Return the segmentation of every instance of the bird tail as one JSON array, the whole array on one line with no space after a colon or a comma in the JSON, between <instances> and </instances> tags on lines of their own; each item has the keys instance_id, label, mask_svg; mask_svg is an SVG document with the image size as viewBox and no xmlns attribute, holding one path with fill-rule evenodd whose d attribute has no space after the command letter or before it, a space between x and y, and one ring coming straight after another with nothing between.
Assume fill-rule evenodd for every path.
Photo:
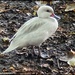
<instances>
[{"instance_id":1,"label":"bird tail","mask_svg":"<svg viewBox=\"0 0 75 75\"><path fill-rule=\"evenodd\" d=\"M17 46L14 46L10 45L5 51L0 54L4 54L9 52L17 48Z\"/></svg>"}]
</instances>

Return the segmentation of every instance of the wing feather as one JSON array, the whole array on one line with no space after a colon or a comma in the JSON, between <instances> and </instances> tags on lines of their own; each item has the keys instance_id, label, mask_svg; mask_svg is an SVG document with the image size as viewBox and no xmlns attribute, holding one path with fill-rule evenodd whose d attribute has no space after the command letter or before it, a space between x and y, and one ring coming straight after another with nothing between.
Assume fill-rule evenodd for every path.
<instances>
[{"instance_id":1,"label":"wing feather","mask_svg":"<svg viewBox=\"0 0 75 75\"><path fill-rule=\"evenodd\" d=\"M23 35L25 35L36 30L44 24L46 23L44 21L39 19L40 18L34 17L36 18L31 19L22 25L17 32L11 39L11 41L15 38L17 38Z\"/></svg>"}]
</instances>

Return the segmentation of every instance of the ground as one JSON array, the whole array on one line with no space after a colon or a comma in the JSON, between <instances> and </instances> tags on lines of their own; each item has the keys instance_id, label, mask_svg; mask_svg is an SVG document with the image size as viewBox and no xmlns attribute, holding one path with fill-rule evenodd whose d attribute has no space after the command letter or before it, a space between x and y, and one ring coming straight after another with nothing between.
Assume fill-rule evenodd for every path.
<instances>
[{"instance_id":1,"label":"ground","mask_svg":"<svg viewBox=\"0 0 75 75\"><path fill-rule=\"evenodd\" d=\"M41 46L41 54L42 58L39 57L37 53L38 48L34 47L27 47L27 49L23 48L21 49L17 49L9 53L8 52L6 56L0 56L0 73L1 75L4 74L11 75L9 74L18 75L50 75L75 75L75 67L70 66L67 62L63 61L62 61L58 58L65 56L67 52L69 52L71 50L75 51L75 11L71 11L65 12L65 8L64 5L68 3L66 2L61 1L61 2L53 4L51 2L47 4L53 7L55 11L55 14L59 15L61 18L62 19L58 20L59 24L59 27L55 34L44 42ZM39 8L35 5L38 5L34 2L36 1L28 2L30 1L14 1L12 0L8 1L0 1L0 53L4 51L9 45L10 43L9 41L11 37L15 34L22 24L31 18L37 16L36 14L36 10ZM33 48L35 51L35 55L31 54L33 53ZM49 58L46 58L47 53L48 51ZM71 4L73 2L72 0Z\"/></svg>"}]
</instances>

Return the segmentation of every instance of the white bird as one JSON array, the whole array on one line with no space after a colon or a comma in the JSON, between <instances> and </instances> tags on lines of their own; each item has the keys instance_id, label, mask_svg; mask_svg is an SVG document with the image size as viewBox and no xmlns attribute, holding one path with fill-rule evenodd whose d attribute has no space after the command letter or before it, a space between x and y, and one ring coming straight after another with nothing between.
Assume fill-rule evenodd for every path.
<instances>
[{"instance_id":1,"label":"white bird","mask_svg":"<svg viewBox=\"0 0 75 75\"><path fill-rule=\"evenodd\" d=\"M54 31L56 31L58 27L58 23L56 19L54 18L55 14L54 16L54 9L53 11L52 7L45 5L41 6L40 6L37 12L38 17L35 17L31 19L26 22L20 27L16 33L12 38L11 42L9 46L2 54L4 54L13 50L17 48L20 48L25 47L31 45L35 46L39 46L47 39L54 33L56 32Z\"/></svg>"}]
</instances>

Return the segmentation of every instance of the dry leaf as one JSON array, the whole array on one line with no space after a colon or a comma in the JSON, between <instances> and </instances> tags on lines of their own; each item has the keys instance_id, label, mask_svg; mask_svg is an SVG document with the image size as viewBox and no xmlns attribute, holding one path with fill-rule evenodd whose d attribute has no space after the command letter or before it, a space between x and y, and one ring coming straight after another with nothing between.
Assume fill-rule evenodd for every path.
<instances>
[{"instance_id":1,"label":"dry leaf","mask_svg":"<svg viewBox=\"0 0 75 75\"><path fill-rule=\"evenodd\" d=\"M75 66L75 57L74 57L70 59L69 59L67 63L72 66Z\"/></svg>"},{"instance_id":2,"label":"dry leaf","mask_svg":"<svg viewBox=\"0 0 75 75\"><path fill-rule=\"evenodd\" d=\"M35 1L35 3L39 6L48 4L47 3L47 1Z\"/></svg>"},{"instance_id":3,"label":"dry leaf","mask_svg":"<svg viewBox=\"0 0 75 75\"><path fill-rule=\"evenodd\" d=\"M5 32L5 28L1 27L0 28L0 33Z\"/></svg>"},{"instance_id":4,"label":"dry leaf","mask_svg":"<svg viewBox=\"0 0 75 75\"><path fill-rule=\"evenodd\" d=\"M70 4L66 5L66 7L65 11L71 11L75 10L75 3Z\"/></svg>"},{"instance_id":5,"label":"dry leaf","mask_svg":"<svg viewBox=\"0 0 75 75\"><path fill-rule=\"evenodd\" d=\"M72 35L75 35L75 32L71 32L68 34Z\"/></svg>"},{"instance_id":6,"label":"dry leaf","mask_svg":"<svg viewBox=\"0 0 75 75\"><path fill-rule=\"evenodd\" d=\"M0 13L7 11L9 9L5 9L6 6L9 6L5 3L1 3L0 6Z\"/></svg>"},{"instance_id":7,"label":"dry leaf","mask_svg":"<svg viewBox=\"0 0 75 75\"><path fill-rule=\"evenodd\" d=\"M64 9L66 8L66 4L64 4L59 7L59 8Z\"/></svg>"},{"instance_id":8,"label":"dry leaf","mask_svg":"<svg viewBox=\"0 0 75 75\"><path fill-rule=\"evenodd\" d=\"M8 70L5 68L3 68L3 72L7 72Z\"/></svg>"},{"instance_id":9,"label":"dry leaf","mask_svg":"<svg viewBox=\"0 0 75 75\"><path fill-rule=\"evenodd\" d=\"M75 57L75 50L74 52L71 48L71 51Z\"/></svg>"},{"instance_id":10,"label":"dry leaf","mask_svg":"<svg viewBox=\"0 0 75 75\"><path fill-rule=\"evenodd\" d=\"M23 71L25 72L26 71L32 71L32 69L27 67L23 67Z\"/></svg>"},{"instance_id":11,"label":"dry leaf","mask_svg":"<svg viewBox=\"0 0 75 75\"><path fill-rule=\"evenodd\" d=\"M41 67L49 67L49 64L42 64Z\"/></svg>"},{"instance_id":12,"label":"dry leaf","mask_svg":"<svg viewBox=\"0 0 75 75\"><path fill-rule=\"evenodd\" d=\"M72 1L75 2L75 0Z\"/></svg>"},{"instance_id":13,"label":"dry leaf","mask_svg":"<svg viewBox=\"0 0 75 75\"><path fill-rule=\"evenodd\" d=\"M73 11L75 12L75 8Z\"/></svg>"},{"instance_id":14,"label":"dry leaf","mask_svg":"<svg viewBox=\"0 0 75 75\"><path fill-rule=\"evenodd\" d=\"M33 10L38 10L39 6L38 5L34 5L36 6L33 6Z\"/></svg>"},{"instance_id":15,"label":"dry leaf","mask_svg":"<svg viewBox=\"0 0 75 75\"><path fill-rule=\"evenodd\" d=\"M33 15L30 13L29 13L25 13L29 16Z\"/></svg>"},{"instance_id":16,"label":"dry leaf","mask_svg":"<svg viewBox=\"0 0 75 75\"><path fill-rule=\"evenodd\" d=\"M48 50L50 50L50 47L45 48Z\"/></svg>"},{"instance_id":17,"label":"dry leaf","mask_svg":"<svg viewBox=\"0 0 75 75\"><path fill-rule=\"evenodd\" d=\"M7 37L5 37L2 39L4 42L9 41L9 38Z\"/></svg>"},{"instance_id":18,"label":"dry leaf","mask_svg":"<svg viewBox=\"0 0 75 75\"><path fill-rule=\"evenodd\" d=\"M34 10L33 15L36 16L36 11L35 12Z\"/></svg>"},{"instance_id":19,"label":"dry leaf","mask_svg":"<svg viewBox=\"0 0 75 75\"><path fill-rule=\"evenodd\" d=\"M0 54L0 58L1 58L5 56L4 54Z\"/></svg>"},{"instance_id":20,"label":"dry leaf","mask_svg":"<svg viewBox=\"0 0 75 75\"><path fill-rule=\"evenodd\" d=\"M60 1L52 1L52 4L56 4L62 2Z\"/></svg>"},{"instance_id":21,"label":"dry leaf","mask_svg":"<svg viewBox=\"0 0 75 75\"><path fill-rule=\"evenodd\" d=\"M15 71L15 68L11 66L9 69L13 71Z\"/></svg>"},{"instance_id":22,"label":"dry leaf","mask_svg":"<svg viewBox=\"0 0 75 75\"><path fill-rule=\"evenodd\" d=\"M62 61L65 61L66 62L71 66L75 66L75 52L72 50L68 52L67 55L67 56L62 57L58 58Z\"/></svg>"},{"instance_id":23,"label":"dry leaf","mask_svg":"<svg viewBox=\"0 0 75 75\"><path fill-rule=\"evenodd\" d=\"M47 1L41 1L42 4L47 4Z\"/></svg>"},{"instance_id":24,"label":"dry leaf","mask_svg":"<svg viewBox=\"0 0 75 75\"><path fill-rule=\"evenodd\" d=\"M60 31L61 32L66 30L61 27L58 27L57 31Z\"/></svg>"},{"instance_id":25,"label":"dry leaf","mask_svg":"<svg viewBox=\"0 0 75 75\"><path fill-rule=\"evenodd\" d=\"M5 12L5 9L0 8L0 13Z\"/></svg>"}]
</instances>

